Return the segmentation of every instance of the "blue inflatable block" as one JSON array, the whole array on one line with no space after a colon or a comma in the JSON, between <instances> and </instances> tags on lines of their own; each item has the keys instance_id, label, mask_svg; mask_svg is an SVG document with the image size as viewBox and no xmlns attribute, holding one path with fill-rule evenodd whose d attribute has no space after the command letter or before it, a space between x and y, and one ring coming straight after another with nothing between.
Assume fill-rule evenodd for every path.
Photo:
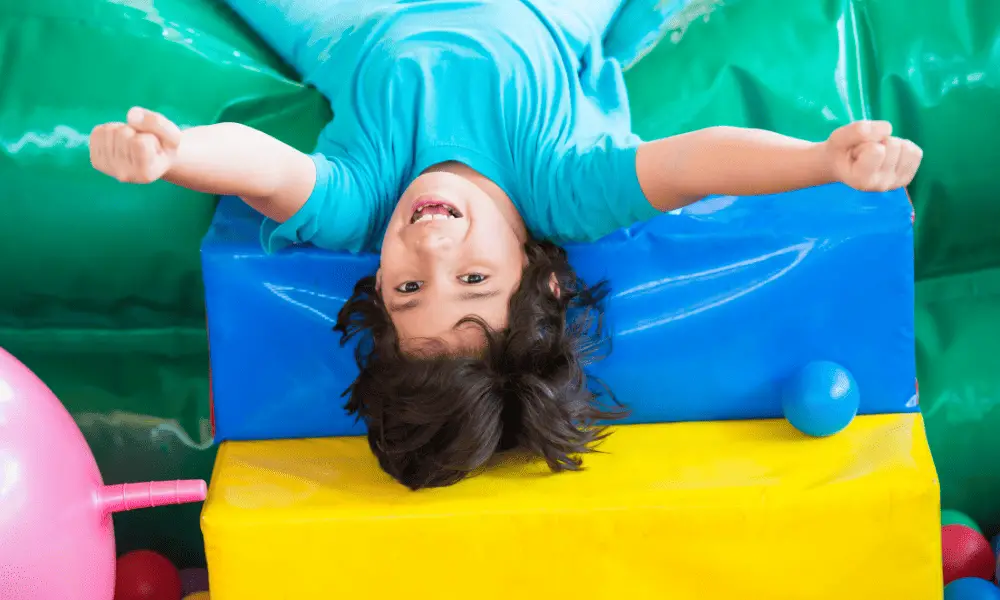
<instances>
[{"instance_id":1,"label":"blue inflatable block","mask_svg":"<svg viewBox=\"0 0 1000 600\"><path fill-rule=\"evenodd\" d=\"M915 387L911 208L903 191L866 195L837 184L774 196L708 198L685 209L624 230L593 244L569 246L571 261L585 280L609 279L613 290L607 314L614 334L612 355L591 367L633 411L629 423L781 417L781 384L807 362L831 360L853 372L860 394L860 414L917 411ZM340 348L331 326L357 279L375 272L377 256L339 254L303 246L268 257L259 246L260 217L235 198L223 198L202 247L211 355L216 439L261 439L361 434L364 429L342 410L344 391L356 375L351 348Z\"/></svg>"}]
</instances>

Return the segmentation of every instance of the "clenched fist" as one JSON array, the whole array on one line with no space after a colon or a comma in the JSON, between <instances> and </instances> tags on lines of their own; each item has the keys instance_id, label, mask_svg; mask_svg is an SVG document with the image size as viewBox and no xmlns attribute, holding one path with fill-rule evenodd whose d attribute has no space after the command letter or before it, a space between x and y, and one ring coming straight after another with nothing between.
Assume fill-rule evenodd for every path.
<instances>
[{"instance_id":1,"label":"clenched fist","mask_svg":"<svg viewBox=\"0 0 1000 600\"><path fill-rule=\"evenodd\" d=\"M173 166L182 135L180 130L176 125L160 114L137 107L128 112L127 123L109 123L95 127L90 137L90 152L92 165L98 170L123 182L132 183L150 183L163 177Z\"/></svg>"},{"instance_id":2,"label":"clenched fist","mask_svg":"<svg viewBox=\"0 0 1000 600\"><path fill-rule=\"evenodd\" d=\"M917 145L910 141L892 137L892 125L884 121L858 121L839 128L833 132L825 144L836 179L856 189L864 191L887 191L907 186L914 178L922 158L922 151Z\"/></svg>"}]
</instances>

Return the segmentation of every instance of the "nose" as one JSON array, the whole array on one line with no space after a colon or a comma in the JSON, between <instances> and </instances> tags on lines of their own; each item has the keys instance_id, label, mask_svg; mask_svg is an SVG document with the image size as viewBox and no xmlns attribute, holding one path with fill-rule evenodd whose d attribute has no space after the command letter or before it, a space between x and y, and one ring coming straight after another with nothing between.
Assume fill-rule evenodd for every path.
<instances>
[{"instance_id":1,"label":"nose","mask_svg":"<svg viewBox=\"0 0 1000 600\"><path fill-rule=\"evenodd\" d=\"M421 238L418 242L418 252L434 255L438 255L449 252L455 247L455 240L451 237L437 233L432 232Z\"/></svg>"}]
</instances>

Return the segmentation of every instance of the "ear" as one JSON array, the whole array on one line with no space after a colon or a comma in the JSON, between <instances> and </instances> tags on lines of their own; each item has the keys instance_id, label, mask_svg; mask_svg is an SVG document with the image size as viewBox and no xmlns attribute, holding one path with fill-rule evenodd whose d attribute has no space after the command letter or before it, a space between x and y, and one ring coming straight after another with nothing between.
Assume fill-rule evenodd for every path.
<instances>
[{"instance_id":1,"label":"ear","mask_svg":"<svg viewBox=\"0 0 1000 600\"><path fill-rule=\"evenodd\" d=\"M377 293L381 294L382 284L381 268L376 270L375 279L376 279L375 288Z\"/></svg>"},{"instance_id":2,"label":"ear","mask_svg":"<svg viewBox=\"0 0 1000 600\"><path fill-rule=\"evenodd\" d=\"M550 277L549 286L551 291L556 298L559 299L561 298L561 288L555 273L552 273Z\"/></svg>"}]
</instances>

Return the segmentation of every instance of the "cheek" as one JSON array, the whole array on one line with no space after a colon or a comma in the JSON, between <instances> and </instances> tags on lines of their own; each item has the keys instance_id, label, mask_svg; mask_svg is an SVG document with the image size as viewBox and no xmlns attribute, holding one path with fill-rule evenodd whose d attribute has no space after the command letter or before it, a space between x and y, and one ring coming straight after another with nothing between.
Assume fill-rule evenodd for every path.
<instances>
[{"instance_id":1,"label":"cheek","mask_svg":"<svg viewBox=\"0 0 1000 600\"><path fill-rule=\"evenodd\" d=\"M418 178L407 188L397 200L394 210L389 223L389 230L402 228L408 221L411 215L407 213L413 199L425 192L428 186Z\"/></svg>"},{"instance_id":2,"label":"cheek","mask_svg":"<svg viewBox=\"0 0 1000 600\"><path fill-rule=\"evenodd\" d=\"M505 222L496 227L493 233L495 237L494 247L496 251L502 252L506 259L519 265L522 264L525 257L523 244L513 229Z\"/></svg>"},{"instance_id":3,"label":"cheek","mask_svg":"<svg viewBox=\"0 0 1000 600\"><path fill-rule=\"evenodd\" d=\"M393 272L398 270L404 266L407 262L408 253L404 244L401 239L390 230L389 230L384 237L380 254L380 268L383 279L387 279L391 278Z\"/></svg>"},{"instance_id":4,"label":"cheek","mask_svg":"<svg viewBox=\"0 0 1000 600\"><path fill-rule=\"evenodd\" d=\"M516 287L527 263L527 258L524 253L522 246L514 235L507 236L494 236L491 244L480 247L481 255L489 256L491 265L497 278L496 282L502 286Z\"/></svg>"},{"instance_id":5,"label":"cheek","mask_svg":"<svg viewBox=\"0 0 1000 600\"><path fill-rule=\"evenodd\" d=\"M508 231L504 237L503 245L502 247L507 261L519 269L523 268L527 262L527 257L524 251L524 247L522 243L514 233L513 231Z\"/></svg>"},{"instance_id":6,"label":"cheek","mask_svg":"<svg viewBox=\"0 0 1000 600\"><path fill-rule=\"evenodd\" d=\"M468 254L480 257L488 257L488 262L505 271L511 271L520 272L525 265L526 258L521 243L511 232L502 232L492 231L478 236L473 247L468 248Z\"/></svg>"}]
</instances>

